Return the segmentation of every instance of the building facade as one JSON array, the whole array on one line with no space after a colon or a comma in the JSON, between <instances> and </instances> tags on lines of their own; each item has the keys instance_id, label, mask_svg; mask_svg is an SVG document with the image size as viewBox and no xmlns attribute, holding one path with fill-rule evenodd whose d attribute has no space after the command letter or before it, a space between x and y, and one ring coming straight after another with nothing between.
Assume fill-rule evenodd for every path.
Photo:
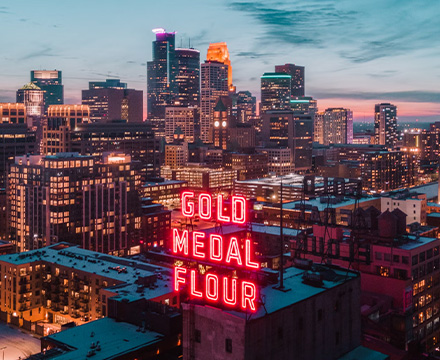
<instances>
[{"instance_id":1,"label":"building facade","mask_svg":"<svg viewBox=\"0 0 440 360\"><path fill-rule=\"evenodd\" d=\"M283 73L265 73L261 78L261 92L260 115L270 110L286 110L290 109L291 91L291 75Z\"/></svg>"},{"instance_id":2,"label":"building facade","mask_svg":"<svg viewBox=\"0 0 440 360\"><path fill-rule=\"evenodd\" d=\"M64 87L62 84L62 72L58 70L31 70L31 82L37 86L44 91L44 102L46 112L50 105L60 105L64 104Z\"/></svg>"},{"instance_id":3,"label":"building facade","mask_svg":"<svg viewBox=\"0 0 440 360\"><path fill-rule=\"evenodd\" d=\"M376 144L387 145L387 147L392 149L396 146L398 138L397 129L397 106L388 103L375 104L375 140Z\"/></svg>"},{"instance_id":4,"label":"building facade","mask_svg":"<svg viewBox=\"0 0 440 360\"><path fill-rule=\"evenodd\" d=\"M305 69L303 66L299 66L294 64L287 64L283 65L279 65L275 66L275 73L285 73L291 75L291 94L292 98L303 97L305 96Z\"/></svg>"}]
</instances>

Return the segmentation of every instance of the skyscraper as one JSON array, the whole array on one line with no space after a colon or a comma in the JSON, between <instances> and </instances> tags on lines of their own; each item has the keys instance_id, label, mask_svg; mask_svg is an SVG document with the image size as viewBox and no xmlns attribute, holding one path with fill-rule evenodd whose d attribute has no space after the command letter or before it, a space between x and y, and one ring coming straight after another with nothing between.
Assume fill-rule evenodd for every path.
<instances>
[{"instance_id":1,"label":"skyscraper","mask_svg":"<svg viewBox=\"0 0 440 360\"><path fill-rule=\"evenodd\" d=\"M256 112L256 97L251 95L253 94L248 91L241 91L236 94L236 103L234 107L234 114L237 118L237 123L247 123L249 117L255 116Z\"/></svg>"},{"instance_id":2,"label":"skyscraper","mask_svg":"<svg viewBox=\"0 0 440 360\"><path fill-rule=\"evenodd\" d=\"M333 144L351 144L353 141L353 114L351 110L342 108L328 108L322 113L317 114L315 118L315 139L318 143L326 145Z\"/></svg>"},{"instance_id":3,"label":"skyscraper","mask_svg":"<svg viewBox=\"0 0 440 360\"><path fill-rule=\"evenodd\" d=\"M62 83L62 72L58 70L31 70L31 82L38 86L42 90L44 91L44 96L45 110L46 112L50 105L57 105L64 104L64 91Z\"/></svg>"},{"instance_id":4,"label":"skyscraper","mask_svg":"<svg viewBox=\"0 0 440 360\"><path fill-rule=\"evenodd\" d=\"M158 131L163 131L164 127L165 111L166 106L171 105L174 98L177 93L177 85L176 81L177 69L177 64L175 50L175 32L167 33L164 28L152 29L156 36L156 40L152 44L152 49L153 59L147 63L147 105L148 119L152 124L155 129L161 129Z\"/></svg>"},{"instance_id":5,"label":"skyscraper","mask_svg":"<svg viewBox=\"0 0 440 360\"><path fill-rule=\"evenodd\" d=\"M305 97L305 68L302 66L298 66L294 64L287 64L283 65L279 65L275 66L275 73L285 73L291 75L292 79L291 84L291 95L293 98L300 97Z\"/></svg>"},{"instance_id":6,"label":"skyscraper","mask_svg":"<svg viewBox=\"0 0 440 360\"><path fill-rule=\"evenodd\" d=\"M260 113L264 113L269 110L286 110L290 109L291 89L291 75L283 73L265 73L261 78L261 104Z\"/></svg>"},{"instance_id":7,"label":"skyscraper","mask_svg":"<svg viewBox=\"0 0 440 360\"><path fill-rule=\"evenodd\" d=\"M121 83L119 79L108 79L104 82L89 82L89 90L82 90L82 104L90 107L90 122L106 122L116 120L124 120L128 122L143 122L143 90L127 89L127 83Z\"/></svg>"},{"instance_id":8,"label":"skyscraper","mask_svg":"<svg viewBox=\"0 0 440 360\"><path fill-rule=\"evenodd\" d=\"M42 90L36 85L30 82L26 84L16 92L16 99L17 103L24 103L26 110L26 114L28 126L32 126L36 127L39 126L42 119L44 115L44 91Z\"/></svg>"},{"instance_id":9,"label":"skyscraper","mask_svg":"<svg viewBox=\"0 0 440 360\"><path fill-rule=\"evenodd\" d=\"M175 52L177 67L176 81L177 85L177 92L174 101L179 103L180 106L198 108L200 100L200 51L191 48L187 49L181 48L177 48Z\"/></svg>"},{"instance_id":10,"label":"skyscraper","mask_svg":"<svg viewBox=\"0 0 440 360\"><path fill-rule=\"evenodd\" d=\"M229 58L229 53L226 42L222 42L218 43L210 43L207 53L207 61L215 61L220 62L228 66L228 89L233 92L235 88L232 83L232 69L231 62Z\"/></svg>"},{"instance_id":11,"label":"skyscraper","mask_svg":"<svg viewBox=\"0 0 440 360\"><path fill-rule=\"evenodd\" d=\"M397 142L397 106L388 103L375 104L375 140L376 144L386 145L390 148L394 148Z\"/></svg>"},{"instance_id":12,"label":"skyscraper","mask_svg":"<svg viewBox=\"0 0 440 360\"><path fill-rule=\"evenodd\" d=\"M200 139L206 143L212 142L213 118L214 108L220 96L228 96L228 66L220 62L207 60L201 66L201 107L200 130Z\"/></svg>"}]
</instances>

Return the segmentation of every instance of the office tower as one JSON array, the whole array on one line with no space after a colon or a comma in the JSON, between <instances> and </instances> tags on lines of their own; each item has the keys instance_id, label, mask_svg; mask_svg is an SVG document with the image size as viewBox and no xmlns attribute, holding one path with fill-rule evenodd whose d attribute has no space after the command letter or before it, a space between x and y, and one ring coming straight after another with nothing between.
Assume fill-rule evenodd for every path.
<instances>
[{"instance_id":1,"label":"office tower","mask_svg":"<svg viewBox=\"0 0 440 360\"><path fill-rule=\"evenodd\" d=\"M268 173L279 175L287 175L293 171L292 157L292 153L290 149L286 147L285 148L281 147L275 147L273 148L264 148L258 151L266 154L268 158Z\"/></svg>"},{"instance_id":2,"label":"office tower","mask_svg":"<svg viewBox=\"0 0 440 360\"><path fill-rule=\"evenodd\" d=\"M53 105L60 105L64 103L64 91L62 83L62 72L58 70L31 70L31 82L38 86L42 90L44 91L44 95L45 111L47 111L48 106Z\"/></svg>"},{"instance_id":3,"label":"office tower","mask_svg":"<svg viewBox=\"0 0 440 360\"><path fill-rule=\"evenodd\" d=\"M140 202L138 194L141 184L136 162L132 162L130 156L118 153L106 153L99 162L90 156L83 156L76 153L61 153L53 156L32 155L17 156L11 168L8 180L8 205L10 228L10 241L17 247L17 251L27 251L62 241L66 241L80 246L86 249L117 255L128 254L132 246L136 246L137 231L140 227Z\"/></svg>"},{"instance_id":4,"label":"office tower","mask_svg":"<svg viewBox=\"0 0 440 360\"><path fill-rule=\"evenodd\" d=\"M275 73L285 73L291 75L292 80L291 83L291 94L292 98L303 97L305 96L305 68L302 66L298 66L294 64L287 64L283 65L279 65L275 66Z\"/></svg>"},{"instance_id":5,"label":"office tower","mask_svg":"<svg viewBox=\"0 0 440 360\"><path fill-rule=\"evenodd\" d=\"M228 66L222 63L215 61L206 61L201 66L201 99L200 134L200 138L205 144L213 141L212 139L214 108L220 96L228 96Z\"/></svg>"},{"instance_id":6,"label":"office tower","mask_svg":"<svg viewBox=\"0 0 440 360\"><path fill-rule=\"evenodd\" d=\"M139 90L127 89L127 83L121 83L119 79L108 79L104 82L89 82L89 90L82 90L82 104L90 107L90 121L102 123L117 120L124 120L128 122L143 122L143 91Z\"/></svg>"},{"instance_id":7,"label":"office tower","mask_svg":"<svg viewBox=\"0 0 440 360\"><path fill-rule=\"evenodd\" d=\"M322 113L315 115L314 137L314 141L324 145L335 144L351 144L353 141L353 114L351 110L342 108L328 108Z\"/></svg>"},{"instance_id":8,"label":"office tower","mask_svg":"<svg viewBox=\"0 0 440 360\"><path fill-rule=\"evenodd\" d=\"M397 106L388 103L375 104L375 140L376 144L386 145L390 148L395 148L397 141Z\"/></svg>"},{"instance_id":9,"label":"office tower","mask_svg":"<svg viewBox=\"0 0 440 360\"><path fill-rule=\"evenodd\" d=\"M69 105L49 105L47 112L47 125L43 125L43 136L41 144L41 155L54 155L57 153L67 152L71 151L71 139L72 131L75 131L78 125L82 123L89 123L90 111L88 105Z\"/></svg>"},{"instance_id":10,"label":"office tower","mask_svg":"<svg viewBox=\"0 0 440 360\"><path fill-rule=\"evenodd\" d=\"M36 85L32 83L26 84L16 92L16 99L17 103L23 103L26 109L26 113L27 121L29 127L39 127L41 123L44 116L44 91L42 90Z\"/></svg>"},{"instance_id":11,"label":"office tower","mask_svg":"<svg viewBox=\"0 0 440 360\"><path fill-rule=\"evenodd\" d=\"M286 110L290 109L291 91L291 75L283 73L265 73L261 78L261 93L260 114L264 114L267 110Z\"/></svg>"},{"instance_id":12,"label":"office tower","mask_svg":"<svg viewBox=\"0 0 440 360\"><path fill-rule=\"evenodd\" d=\"M255 179L259 178L266 177L268 173L268 158L267 154L263 153L243 153L227 152L224 157L224 163L226 168L230 168L238 171L237 180L244 180Z\"/></svg>"},{"instance_id":13,"label":"office tower","mask_svg":"<svg viewBox=\"0 0 440 360\"><path fill-rule=\"evenodd\" d=\"M230 143L233 150L241 150L246 149L255 148L256 144L256 131L255 127L250 124L239 123L229 128L229 133Z\"/></svg>"},{"instance_id":14,"label":"office tower","mask_svg":"<svg viewBox=\"0 0 440 360\"><path fill-rule=\"evenodd\" d=\"M236 103L234 107L234 114L236 117L238 123L247 123L249 118L255 116L256 112L256 97L251 95L253 94L248 91L239 91L236 95Z\"/></svg>"},{"instance_id":15,"label":"office tower","mask_svg":"<svg viewBox=\"0 0 440 360\"><path fill-rule=\"evenodd\" d=\"M71 144L68 151L77 152L83 155L92 155L100 157L106 152L121 152L131 156L131 160L140 162L141 172L141 179L145 182L147 178L159 176L159 161L160 157L159 144L159 139L155 137L154 132L148 124L144 122L140 123L128 123L124 121L114 121L106 123L79 123L69 136Z\"/></svg>"},{"instance_id":16,"label":"office tower","mask_svg":"<svg viewBox=\"0 0 440 360\"><path fill-rule=\"evenodd\" d=\"M148 120L153 124L153 128L162 133L164 129L165 110L166 106L170 106L178 91L178 87L176 82L177 68L178 68L175 51L175 32L168 33L162 28L153 29L156 39L152 44L152 53L153 59L147 63L147 104Z\"/></svg>"},{"instance_id":17,"label":"office tower","mask_svg":"<svg viewBox=\"0 0 440 360\"><path fill-rule=\"evenodd\" d=\"M176 106L171 107L166 107L165 116L165 139L168 144L176 140L191 142L194 142L194 129L195 109L191 108Z\"/></svg>"},{"instance_id":18,"label":"office tower","mask_svg":"<svg viewBox=\"0 0 440 360\"><path fill-rule=\"evenodd\" d=\"M217 103L214 109L214 125L213 129L214 133L213 134L214 146L221 149L226 150L227 146L229 142L229 136L230 118L228 115L228 110L227 106L223 103L222 98L219 98Z\"/></svg>"},{"instance_id":19,"label":"office tower","mask_svg":"<svg viewBox=\"0 0 440 360\"><path fill-rule=\"evenodd\" d=\"M267 147L288 147L292 153L292 161L294 171L301 172L309 170L312 164L313 134L313 121L314 117L310 114L295 113L291 111L276 111L272 110L263 114L263 120L262 137Z\"/></svg>"},{"instance_id":20,"label":"office tower","mask_svg":"<svg viewBox=\"0 0 440 360\"><path fill-rule=\"evenodd\" d=\"M200 102L200 51L191 48L187 49L183 48L177 48L175 51L175 55L177 66L176 82L177 90L176 96L174 98L174 102L179 104L179 106L199 108Z\"/></svg>"},{"instance_id":21,"label":"office tower","mask_svg":"<svg viewBox=\"0 0 440 360\"><path fill-rule=\"evenodd\" d=\"M228 66L228 88L230 92L235 92L235 88L232 83L232 69L231 62L229 58L229 53L226 42L221 42L219 43L210 43L207 52L207 61L216 61L224 64Z\"/></svg>"}]
</instances>

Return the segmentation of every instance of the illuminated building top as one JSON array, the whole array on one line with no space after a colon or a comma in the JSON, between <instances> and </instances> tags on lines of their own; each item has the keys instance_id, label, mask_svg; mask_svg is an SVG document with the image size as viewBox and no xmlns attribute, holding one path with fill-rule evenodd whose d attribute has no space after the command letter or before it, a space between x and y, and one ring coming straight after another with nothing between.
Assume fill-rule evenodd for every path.
<instances>
[{"instance_id":1,"label":"illuminated building top","mask_svg":"<svg viewBox=\"0 0 440 360\"><path fill-rule=\"evenodd\" d=\"M232 90L232 69L231 62L229 58L229 53L226 42L221 42L217 43L210 43L209 47L207 51L207 61L216 61L228 65L228 88Z\"/></svg>"}]
</instances>

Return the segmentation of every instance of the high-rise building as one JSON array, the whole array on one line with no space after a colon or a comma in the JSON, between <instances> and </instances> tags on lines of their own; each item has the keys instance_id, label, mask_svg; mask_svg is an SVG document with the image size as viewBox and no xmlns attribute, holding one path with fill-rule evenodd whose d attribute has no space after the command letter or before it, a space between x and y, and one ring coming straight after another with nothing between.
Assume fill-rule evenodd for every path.
<instances>
[{"instance_id":1,"label":"high-rise building","mask_svg":"<svg viewBox=\"0 0 440 360\"><path fill-rule=\"evenodd\" d=\"M275 73L285 73L291 75L292 80L291 83L291 94L292 98L301 97L305 97L305 69L303 66L299 66L294 64L287 64L283 65L279 65L275 66Z\"/></svg>"},{"instance_id":2,"label":"high-rise building","mask_svg":"<svg viewBox=\"0 0 440 360\"><path fill-rule=\"evenodd\" d=\"M82 123L88 123L90 115L89 107L86 105L49 105L47 112L47 125L43 125L43 135L41 145L41 154L46 155L54 155L57 153L69 152L71 149L71 137L72 131L75 131L78 125Z\"/></svg>"},{"instance_id":3,"label":"high-rise building","mask_svg":"<svg viewBox=\"0 0 440 360\"><path fill-rule=\"evenodd\" d=\"M31 82L38 86L42 90L44 91L44 95L45 111L47 111L49 105L59 105L64 104L64 91L62 83L62 72L58 70L31 70Z\"/></svg>"},{"instance_id":4,"label":"high-rise building","mask_svg":"<svg viewBox=\"0 0 440 360\"><path fill-rule=\"evenodd\" d=\"M238 123L248 123L248 118L255 116L256 112L256 97L251 95L253 94L248 91L239 91L236 95L236 103L234 107L234 111L233 115L236 116Z\"/></svg>"},{"instance_id":5,"label":"high-rise building","mask_svg":"<svg viewBox=\"0 0 440 360\"><path fill-rule=\"evenodd\" d=\"M108 79L104 82L89 82L89 90L82 90L82 104L90 107L90 121L103 123L115 120L124 120L128 122L143 122L143 91L139 90L127 89L127 83L121 83L119 79Z\"/></svg>"},{"instance_id":6,"label":"high-rise building","mask_svg":"<svg viewBox=\"0 0 440 360\"><path fill-rule=\"evenodd\" d=\"M11 167L8 180L8 208L10 232L10 240L16 247L18 251L27 251L62 241L66 241L79 245L83 248L118 255L127 254L133 246L137 246L137 232L140 228L140 204L139 193L141 185L140 176L136 161L132 162L130 156L118 153L106 153L99 163L90 156L83 156L76 153L61 153L53 156L27 155L16 157L15 162Z\"/></svg>"},{"instance_id":7,"label":"high-rise building","mask_svg":"<svg viewBox=\"0 0 440 360\"><path fill-rule=\"evenodd\" d=\"M262 136L266 146L273 147L290 147L292 154L292 163L294 171L304 171L310 169L312 164L311 164L313 145L313 116L310 114L295 113L291 111L286 110L282 111L267 111L263 116L263 121Z\"/></svg>"},{"instance_id":8,"label":"high-rise building","mask_svg":"<svg viewBox=\"0 0 440 360\"><path fill-rule=\"evenodd\" d=\"M267 110L286 110L290 109L291 91L291 75L283 73L265 73L261 78L261 93L260 114L264 114Z\"/></svg>"},{"instance_id":9,"label":"high-rise building","mask_svg":"<svg viewBox=\"0 0 440 360\"><path fill-rule=\"evenodd\" d=\"M375 140L376 144L386 145L390 148L395 148L397 141L397 106L388 103L375 104Z\"/></svg>"},{"instance_id":10,"label":"high-rise building","mask_svg":"<svg viewBox=\"0 0 440 360\"><path fill-rule=\"evenodd\" d=\"M228 65L215 61L206 61L201 66L201 102L200 133L200 138L203 142L208 143L213 141L212 137L213 133L214 108L217 103L220 96L228 96Z\"/></svg>"},{"instance_id":11,"label":"high-rise building","mask_svg":"<svg viewBox=\"0 0 440 360\"><path fill-rule=\"evenodd\" d=\"M318 110L317 105L317 100L313 99L313 97L296 97L298 98L291 99L290 102L290 106L292 111L296 112L307 113L316 114Z\"/></svg>"},{"instance_id":12,"label":"high-rise building","mask_svg":"<svg viewBox=\"0 0 440 360\"><path fill-rule=\"evenodd\" d=\"M235 88L232 83L232 69L231 62L229 58L229 53L226 42L221 42L219 43L210 43L207 52L207 61L216 61L224 64L228 66L228 87L229 91L234 92Z\"/></svg>"},{"instance_id":13,"label":"high-rise building","mask_svg":"<svg viewBox=\"0 0 440 360\"><path fill-rule=\"evenodd\" d=\"M171 107L166 107L165 116L165 139L167 143L171 143L175 140L183 140L189 142L194 142L194 135L195 109L186 107L178 106L173 106Z\"/></svg>"},{"instance_id":14,"label":"high-rise building","mask_svg":"<svg viewBox=\"0 0 440 360\"><path fill-rule=\"evenodd\" d=\"M326 145L333 144L351 144L353 141L353 114L351 110L342 108L327 108L324 113L320 113L315 116L314 137L315 142Z\"/></svg>"},{"instance_id":15,"label":"high-rise building","mask_svg":"<svg viewBox=\"0 0 440 360\"><path fill-rule=\"evenodd\" d=\"M140 161L142 181L146 181L147 178L159 175L159 162L160 157L159 142L150 126L146 122L138 123L128 123L125 121L114 121L106 123L79 123L70 135L70 140L71 144L68 151L77 152L83 155L91 155L100 157L106 152L121 152L131 156L132 161Z\"/></svg>"},{"instance_id":16,"label":"high-rise building","mask_svg":"<svg viewBox=\"0 0 440 360\"><path fill-rule=\"evenodd\" d=\"M176 77L178 68L175 51L175 32L167 32L162 28L153 29L156 39L152 44L152 55L153 59L147 63L147 105L148 119L153 125L154 129L163 132L164 127L165 111L166 106L170 106L178 91Z\"/></svg>"},{"instance_id":17,"label":"high-rise building","mask_svg":"<svg viewBox=\"0 0 440 360\"><path fill-rule=\"evenodd\" d=\"M26 115L28 126L39 127L41 123L44 116L44 111L45 107L44 102L44 91L32 82L26 84L16 92L16 99L17 103L23 103L26 109Z\"/></svg>"},{"instance_id":18,"label":"high-rise building","mask_svg":"<svg viewBox=\"0 0 440 360\"><path fill-rule=\"evenodd\" d=\"M178 102L179 106L199 108L200 102L200 53L197 49L176 48L175 53L177 68L176 80L177 88L177 93L174 99L174 103Z\"/></svg>"},{"instance_id":19,"label":"high-rise building","mask_svg":"<svg viewBox=\"0 0 440 360\"><path fill-rule=\"evenodd\" d=\"M0 122L2 124L26 124L26 108L25 104L21 103L0 103L0 117L1 115Z\"/></svg>"}]
</instances>

